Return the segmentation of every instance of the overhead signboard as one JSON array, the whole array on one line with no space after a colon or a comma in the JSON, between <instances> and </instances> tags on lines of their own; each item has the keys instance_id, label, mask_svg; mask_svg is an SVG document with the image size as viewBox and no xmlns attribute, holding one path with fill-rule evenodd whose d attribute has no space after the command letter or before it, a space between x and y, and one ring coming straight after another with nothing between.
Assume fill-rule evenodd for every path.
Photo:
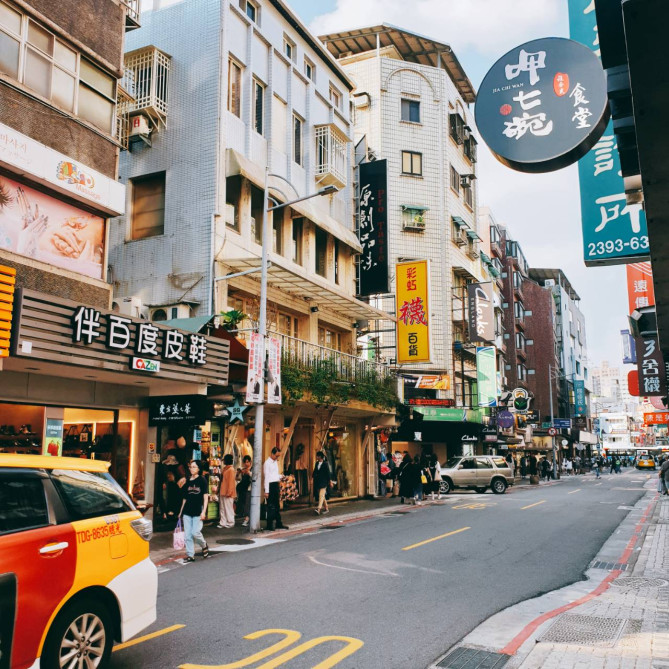
<instances>
[{"instance_id":1,"label":"overhead signboard","mask_svg":"<svg viewBox=\"0 0 669 669\"><path fill-rule=\"evenodd\" d=\"M423 415L425 420L445 422L463 422L482 423L482 411L478 409L446 408L416 407L415 410Z\"/></svg>"},{"instance_id":2,"label":"overhead signboard","mask_svg":"<svg viewBox=\"0 0 669 669\"><path fill-rule=\"evenodd\" d=\"M396 303L397 325L397 360L398 364L430 362L430 355L429 262L425 260L396 263Z\"/></svg>"},{"instance_id":3,"label":"overhead signboard","mask_svg":"<svg viewBox=\"0 0 669 669\"><path fill-rule=\"evenodd\" d=\"M644 425L669 425L669 412L655 412L653 413L644 413Z\"/></svg>"},{"instance_id":4,"label":"overhead signboard","mask_svg":"<svg viewBox=\"0 0 669 669\"><path fill-rule=\"evenodd\" d=\"M553 418L553 426L558 429L571 429L571 419L565 418Z\"/></svg>"},{"instance_id":5,"label":"overhead signboard","mask_svg":"<svg viewBox=\"0 0 669 669\"><path fill-rule=\"evenodd\" d=\"M359 234L359 239L362 250L359 265L359 295L364 296L388 292L388 256L387 247L388 241L387 210L387 164L386 159L360 164Z\"/></svg>"},{"instance_id":6,"label":"overhead signboard","mask_svg":"<svg viewBox=\"0 0 669 669\"><path fill-rule=\"evenodd\" d=\"M496 351L495 346L488 346L486 347L477 347L476 352L476 368L477 380L478 406L483 407L490 407L497 406L498 397L497 386Z\"/></svg>"},{"instance_id":7,"label":"overhead signboard","mask_svg":"<svg viewBox=\"0 0 669 669\"><path fill-rule=\"evenodd\" d=\"M657 335L654 336L635 337L635 346L637 354L637 367L639 395L644 396L667 396L666 368Z\"/></svg>"},{"instance_id":8,"label":"overhead signboard","mask_svg":"<svg viewBox=\"0 0 669 669\"><path fill-rule=\"evenodd\" d=\"M492 343L495 339L494 306L493 299L493 285L490 281L486 283L472 283L467 286L469 337L470 341L475 342Z\"/></svg>"},{"instance_id":9,"label":"overhead signboard","mask_svg":"<svg viewBox=\"0 0 669 669\"><path fill-rule=\"evenodd\" d=\"M629 314L638 309L655 305L655 299L652 270L650 262L641 262L637 263L631 263L626 266L629 309Z\"/></svg>"},{"instance_id":10,"label":"overhead signboard","mask_svg":"<svg viewBox=\"0 0 669 669\"><path fill-rule=\"evenodd\" d=\"M602 136L592 149L579 162L579 174L582 224L584 249L584 261L587 266L619 264L649 258L649 244L646 220L641 204L627 204L616 139L613 128L613 122L609 122ZM571 38L585 45L596 57L600 56L594 0L568 0L570 33Z\"/></svg>"},{"instance_id":11,"label":"overhead signboard","mask_svg":"<svg viewBox=\"0 0 669 669\"><path fill-rule=\"evenodd\" d=\"M585 414L586 410L586 405L585 384L583 380L574 379L574 394L575 416L581 416Z\"/></svg>"},{"instance_id":12,"label":"overhead signboard","mask_svg":"<svg viewBox=\"0 0 669 669\"><path fill-rule=\"evenodd\" d=\"M514 48L497 61L486 75L478 91L475 112L477 127L482 137L497 159L509 167L522 172L537 173L553 171L570 165L586 154L598 141L606 127L610 115L605 74L599 60L590 49L577 42L562 38L545 38L531 41Z\"/></svg>"},{"instance_id":13,"label":"overhead signboard","mask_svg":"<svg viewBox=\"0 0 669 669\"><path fill-rule=\"evenodd\" d=\"M443 374L428 374L426 375L403 376L403 380L405 389L415 389L446 390L450 390L450 379L449 375Z\"/></svg>"}]
</instances>

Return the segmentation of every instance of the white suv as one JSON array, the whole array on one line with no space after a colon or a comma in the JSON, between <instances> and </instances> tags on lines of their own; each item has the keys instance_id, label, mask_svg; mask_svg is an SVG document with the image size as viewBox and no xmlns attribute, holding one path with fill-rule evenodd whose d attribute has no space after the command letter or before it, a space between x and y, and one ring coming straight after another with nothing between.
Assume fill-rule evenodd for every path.
<instances>
[{"instance_id":1,"label":"white suv","mask_svg":"<svg viewBox=\"0 0 669 669\"><path fill-rule=\"evenodd\" d=\"M489 486L495 494L503 494L508 487L514 484L513 473L504 458L500 456L461 456L450 459L442 468L441 472L442 480L440 484L440 492L447 495L452 489L457 488L473 489L480 493L485 492Z\"/></svg>"}]
</instances>

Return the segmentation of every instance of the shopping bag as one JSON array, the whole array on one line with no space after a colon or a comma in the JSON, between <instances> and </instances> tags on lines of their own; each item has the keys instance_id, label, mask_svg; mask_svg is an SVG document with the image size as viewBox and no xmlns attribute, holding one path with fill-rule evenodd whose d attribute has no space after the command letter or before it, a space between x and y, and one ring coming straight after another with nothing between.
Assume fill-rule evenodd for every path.
<instances>
[{"instance_id":1,"label":"shopping bag","mask_svg":"<svg viewBox=\"0 0 669 669\"><path fill-rule=\"evenodd\" d=\"M183 529L182 522L181 518L179 518L173 534L173 546L174 550L183 550L185 547L185 534Z\"/></svg>"}]
</instances>

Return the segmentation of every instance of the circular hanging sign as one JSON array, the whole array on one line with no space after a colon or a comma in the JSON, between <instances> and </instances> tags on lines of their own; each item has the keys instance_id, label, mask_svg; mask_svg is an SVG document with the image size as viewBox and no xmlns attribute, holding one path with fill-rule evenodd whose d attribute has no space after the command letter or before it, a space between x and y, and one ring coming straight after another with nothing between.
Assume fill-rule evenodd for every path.
<instances>
[{"instance_id":1,"label":"circular hanging sign","mask_svg":"<svg viewBox=\"0 0 669 669\"><path fill-rule=\"evenodd\" d=\"M508 411L503 410L498 413L497 418L497 423L501 428L506 429L513 427L514 423L514 418L512 413Z\"/></svg>"},{"instance_id":2,"label":"circular hanging sign","mask_svg":"<svg viewBox=\"0 0 669 669\"><path fill-rule=\"evenodd\" d=\"M600 61L591 49L577 42L563 38L544 38L522 44L510 51L493 65L485 77L478 91L475 109L476 125L481 136L498 160L509 167L522 172L539 173L558 170L576 162L592 148L604 132L610 116L607 92L606 76Z\"/></svg>"}]
</instances>

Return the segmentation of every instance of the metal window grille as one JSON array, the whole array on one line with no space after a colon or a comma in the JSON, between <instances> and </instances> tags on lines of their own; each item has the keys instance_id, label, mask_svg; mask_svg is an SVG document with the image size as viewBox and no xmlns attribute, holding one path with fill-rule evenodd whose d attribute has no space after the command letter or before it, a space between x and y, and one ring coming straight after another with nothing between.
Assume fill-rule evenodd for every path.
<instances>
[{"instance_id":1,"label":"metal window grille","mask_svg":"<svg viewBox=\"0 0 669 669\"><path fill-rule=\"evenodd\" d=\"M316 152L316 180L323 185L334 184L341 188L346 185L347 145L348 140L334 125L315 126Z\"/></svg>"},{"instance_id":2,"label":"metal window grille","mask_svg":"<svg viewBox=\"0 0 669 669\"><path fill-rule=\"evenodd\" d=\"M170 65L171 57L155 47L149 46L131 52L126 54L124 76L121 83L123 87L134 99L129 112L144 111L155 124L164 123L168 112L168 96Z\"/></svg>"},{"instance_id":3,"label":"metal window grille","mask_svg":"<svg viewBox=\"0 0 669 669\"><path fill-rule=\"evenodd\" d=\"M121 0L121 4L126 7L126 29L132 29L140 26L140 0Z\"/></svg>"}]
</instances>

